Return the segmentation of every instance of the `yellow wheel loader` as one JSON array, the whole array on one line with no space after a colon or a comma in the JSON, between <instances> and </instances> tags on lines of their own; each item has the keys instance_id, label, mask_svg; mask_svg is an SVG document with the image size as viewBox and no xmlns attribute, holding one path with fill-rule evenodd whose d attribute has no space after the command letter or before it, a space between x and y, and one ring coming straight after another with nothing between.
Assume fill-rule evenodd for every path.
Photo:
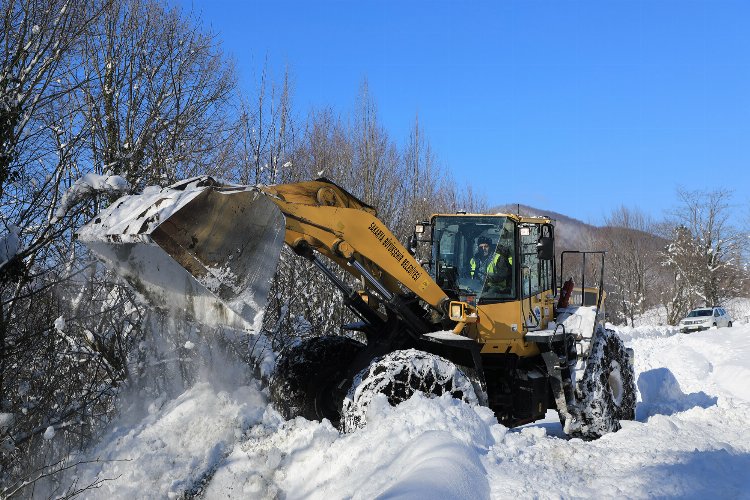
<instances>
[{"instance_id":1,"label":"yellow wheel loader","mask_svg":"<svg viewBox=\"0 0 750 500\"><path fill-rule=\"evenodd\" d=\"M615 332L603 328L602 282L604 259L603 252L562 252L560 267L562 277L566 261L576 260L579 296L596 296L595 305L568 303L575 288L572 279L559 288L556 269L554 223L548 218L506 214L484 215L459 213L436 215L418 225L407 247L401 243L368 205L327 179L279 185L238 186L221 184L206 176L187 180L164 189L149 188L141 195L122 197L80 231L78 237L156 307L183 311L199 322L258 333L268 289L284 242L301 258L310 260L343 293L343 303L359 320L343 326L345 334L307 338L281 353L269 384L272 402L285 417L327 418L347 432L364 425L370 400L383 393L394 406L419 391L432 396L448 393L469 403L489 405L503 425L516 426L544 418L548 409L556 410L567 434L590 440L620 428L620 421L635 418L635 388L632 356ZM585 271L599 261L599 269L594 287L587 287ZM334 266L346 271L352 279L341 279Z\"/></svg>"}]
</instances>

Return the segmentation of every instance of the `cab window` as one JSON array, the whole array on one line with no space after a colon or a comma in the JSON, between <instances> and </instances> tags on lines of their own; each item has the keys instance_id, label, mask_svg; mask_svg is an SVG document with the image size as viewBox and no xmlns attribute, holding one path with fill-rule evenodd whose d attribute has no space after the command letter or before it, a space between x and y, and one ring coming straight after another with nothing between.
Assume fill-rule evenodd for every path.
<instances>
[{"instance_id":1,"label":"cab window","mask_svg":"<svg viewBox=\"0 0 750 500\"><path fill-rule=\"evenodd\" d=\"M515 225L513 221L503 216L438 216L433 221L433 258L434 266L431 271L437 283L450 297L469 302L492 302L512 300L517 296L516 269L517 264L514 260L515 236Z\"/></svg>"},{"instance_id":2,"label":"cab window","mask_svg":"<svg viewBox=\"0 0 750 500\"><path fill-rule=\"evenodd\" d=\"M519 229L521 257L521 296L524 298L535 295L543 291L552 289L553 285L553 276L552 261L540 260L538 254L538 243L541 237L550 237L548 226L537 224L522 224Z\"/></svg>"}]
</instances>

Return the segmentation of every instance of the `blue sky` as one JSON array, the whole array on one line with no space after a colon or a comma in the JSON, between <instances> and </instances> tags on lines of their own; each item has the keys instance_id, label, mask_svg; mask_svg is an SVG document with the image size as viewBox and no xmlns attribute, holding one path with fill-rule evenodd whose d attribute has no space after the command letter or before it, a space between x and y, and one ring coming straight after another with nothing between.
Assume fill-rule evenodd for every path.
<instances>
[{"instance_id":1,"label":"blue sky","mask_svg":"<svg viewBox=\"0 0 750 500\"><path fill-rule=\"evenodd\" d=\"M716 0L536 1L532 0L473 2L443 1L260 1L182 0L182 5L195 10L223 42L224 48L237 62L243 84L251 93L266 58L276 77L288 66L294 82L294 108L303 117L311 107L330 106L344 114L353 109L362 80L366 77L384 125L394 140L403 144L417 114L440 161L453 172L455 178L480 190L491 204L524 203L598 224L619 205L640 209L658 219L677 203L676 189L733 189L738 214L747 212L750 153L750 2Z\"/></svg>"}]
</instances>

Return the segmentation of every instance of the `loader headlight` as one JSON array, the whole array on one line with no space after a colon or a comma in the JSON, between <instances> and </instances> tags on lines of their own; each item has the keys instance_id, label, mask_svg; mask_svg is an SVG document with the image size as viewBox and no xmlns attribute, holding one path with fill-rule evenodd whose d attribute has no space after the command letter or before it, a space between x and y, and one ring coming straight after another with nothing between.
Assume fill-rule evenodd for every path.
<instances>
[{"instance_id":1,"label":"loader headlight","mask_svg":"<svg viewBox=\"0 0 750 500\"><path fill-rule=\"evenodd\" d=\"M458 301L451 301L449 308L449 316L451 320L463 323L475 323L479 321L476 309L468 305L467 303Z\"/></svg>"},{"instance_id":2,"label":"loader headlight","mask_svg":"<svg viewBox=\"0 0 750 500\"><path fill-rule=\"evenodd\" d=\"M453 302L450 306L450 319L454 321L461 321L463 310L462 304Z\"/></svg>"}]
</instances>

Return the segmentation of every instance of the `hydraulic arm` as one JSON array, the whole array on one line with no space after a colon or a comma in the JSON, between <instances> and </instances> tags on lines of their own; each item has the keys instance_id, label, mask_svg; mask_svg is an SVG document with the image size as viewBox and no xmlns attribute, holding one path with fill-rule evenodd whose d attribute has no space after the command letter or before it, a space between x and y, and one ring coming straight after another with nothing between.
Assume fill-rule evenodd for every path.
<instances>
[{"instance_id":1,"label":"hydraulic arm","mask_svg":"<svg viewBox=\"0 0 750 500\"><path fill-rule=\"evenodd\" d=\"M157 306L185 309L202 322L257 330L256 317L261 312L283 240L297 253L315 262L346 296L347 304L366 321L373 323L383 319L375 302L366 292L351 289L330 270L317 254L323 255L377 292L383 305L402 319L413 336L428 331L427 324L399 298L409 292L442 314L447 310L448 297L375 214L375 210L332 182L324 180L265 186L223 186L209 177L188 180L164 189L126 198L100 215L79 233L79 237L122 274Z\"/></svg>"}]
</instances>

